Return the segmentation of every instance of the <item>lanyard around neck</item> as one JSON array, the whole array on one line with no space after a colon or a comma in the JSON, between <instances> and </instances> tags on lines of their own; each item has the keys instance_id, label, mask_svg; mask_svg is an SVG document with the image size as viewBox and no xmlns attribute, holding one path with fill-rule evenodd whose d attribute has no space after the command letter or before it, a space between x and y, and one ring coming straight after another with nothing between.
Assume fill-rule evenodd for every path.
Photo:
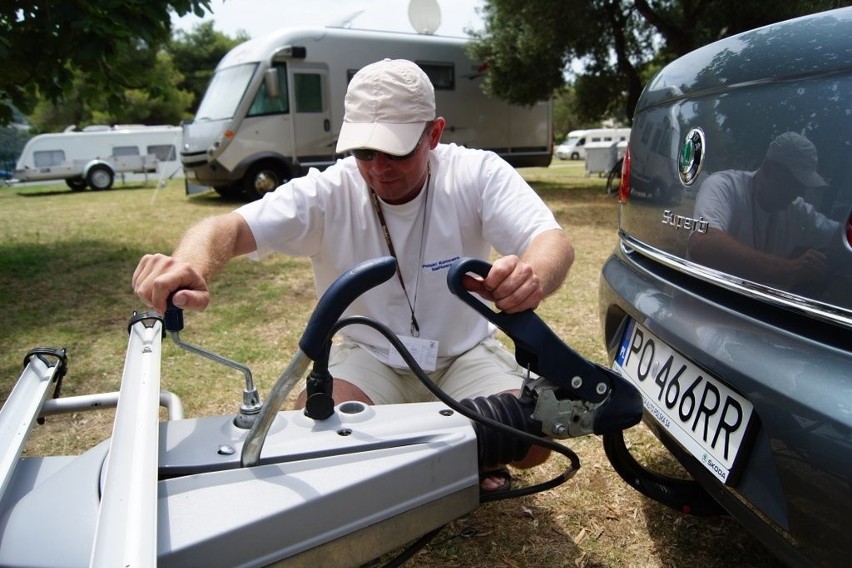
<instances>
[{"instance_id":1,"label":"lanyard around neck","mask_svg":"<svg viewBox=\"0 0 852 568\"><path fill-rule=\"evenodd\" d=\"M371 200L382 230L390 255L396 259L396 273L410 310L411 315L410 332L413 337L419 337L420 329L415 313L417 294L417 290L419 286L419 278L424 256L426 227L428 211L428 193L431 177L431 167L429 167L424 192L423 202L418 213L418 217L422 216L419 263L417 270L417 275L414 286L414 296L412 300L407 291L400 267L400 262L395 250L387 224L377 195L374 190L370 187Z\"/></svg>"}]
</instances>

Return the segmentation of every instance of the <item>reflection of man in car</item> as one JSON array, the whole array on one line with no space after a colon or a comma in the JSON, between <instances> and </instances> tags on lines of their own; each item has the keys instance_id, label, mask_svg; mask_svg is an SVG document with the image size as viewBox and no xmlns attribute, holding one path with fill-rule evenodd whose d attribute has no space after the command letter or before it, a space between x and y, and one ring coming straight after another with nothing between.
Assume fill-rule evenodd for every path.
<instances>
[{"instance_id":1,"label":"reflection of man in car","mask_svg":"<svg viewBox=\"0 0 852 568\"><path fill-rule=\"evenodd\" d=\"M804 200L803 195L808 188L821 188L828 185L817 171L817 149L806 137L793 132L786 132L774 139L769 146L764 161L757 171L726 170L714 173L703 182L696 199L694 217L706 220L710 225L706 233L695 232L690 236L689 249L690 258L707 266L755 281L790 289L823 281L829 268L825 251L840 228L840 224L826 217Z\"/></svg>"}]
</instances>

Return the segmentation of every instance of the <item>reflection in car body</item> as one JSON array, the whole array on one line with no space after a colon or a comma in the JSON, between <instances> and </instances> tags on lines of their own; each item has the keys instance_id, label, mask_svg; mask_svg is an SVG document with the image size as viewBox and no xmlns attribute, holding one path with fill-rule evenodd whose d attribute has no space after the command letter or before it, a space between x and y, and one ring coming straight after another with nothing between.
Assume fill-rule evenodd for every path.
<instances>
[{"instance_id":1,"label":"reflection in car body","mask_svg":"<svg viewBox=\"0 0 852 568\"><path fill-rule=\"evenodd\" d=\"M644 391L646 424L694 477L689 499L703 500L704 512L719 504L788 565L852 566L849 521L852 517L852 176L848 175L852 140L852 8L843 8L750 31L701 48L664 68L646 88L637 107L620 191L618 248L603 266L600 293L601 321L610 359ZM629 480L635 486L666 485L646 472L631 469L612 451L613 464L625 477L646 475L647 485ZM679 509L690 504L669 497L664 489L645 493ZM781 166L770 174L758 172L772 163ZM726 404L743 406L737 416Z\"/></svg>"}]
</instances>

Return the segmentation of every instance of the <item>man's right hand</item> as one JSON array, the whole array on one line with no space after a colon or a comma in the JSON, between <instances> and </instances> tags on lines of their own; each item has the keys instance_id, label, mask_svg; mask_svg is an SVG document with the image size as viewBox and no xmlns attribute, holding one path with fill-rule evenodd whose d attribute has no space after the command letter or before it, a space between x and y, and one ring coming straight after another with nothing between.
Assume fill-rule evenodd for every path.
<instances>
[{"instance_id":1,"label":"man's right hand","mask_svg":"<svg viewBox=\"0 0 852 568\"><path fill-rule=\"evenodd\" d=\"M786 261L789 281L788 284L793 287L803 285L820 283L826 279L829 273L830 269L826 255L822 252L815 249L807 249L801 254Z\"/></svg>"},{"instance_id":2,"label":"man's right hand","mask_svg":"<svg viewBox=\"0 0 852 568\"><path fill-rule=\"evenodd\" d=\"M177 308L201 311L205 309L209 303L210 297L206 280L194 267L172 257L160 254L143 255L133 275L132 286L136 294L147 305L162 314L166 309L168 296L173 295L172 300Z\"/></svg>"}]
</instances>

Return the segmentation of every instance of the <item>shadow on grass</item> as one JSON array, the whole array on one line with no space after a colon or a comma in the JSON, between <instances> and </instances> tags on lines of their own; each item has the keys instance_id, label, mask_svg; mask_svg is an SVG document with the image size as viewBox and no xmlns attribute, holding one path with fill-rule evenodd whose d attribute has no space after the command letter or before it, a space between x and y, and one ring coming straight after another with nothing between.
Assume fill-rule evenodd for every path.
<instances>
[{"instance_id":1,"label":"shadow on grass","mask_svg":"<svg viewBox=\"0 0 852 568\"><path fill-rule=\"evenodd\" d=\"M7 331L13 331L15 335L29 335L32 330L41 326L43 321L67 321L85 316L93 321L99 321L111 314L121 313L125 317L134 297L130 288L130 278L142 251L102 240L82 240L76 241L42 243L0 243L0 309L3 313ZM119 298L126 299L128 304L115 301Z\"/></svg>"},{"instance_id":2,"label":"shadow on grass","mask_svg":"<svg viewBox=\"0 0 852 568\"><path fill-rule=\"evenodd\" d=\"M22 188L14 194L24 198L33 198L57 196L83 196L91 192L96 193L119 192L156 189L156 186L138 184L140 185L132 184L133 185L114 186L107 190L91 190L75 191L63 186L34 186L32 189Z\"/></svg>"},{"instance_id":3,"label":"shadow on grass","mask_svg":"<svg viewBox=\"0 0 852 568\"><path fill-rule=\"evenodd\" d=\"M521 566L532 567L569 566L582 565L590 568L596 564L580 561L585 559L581 551L558 518L563 513L535 505L535 498L527 497L494 502L482 505L469 514L446 525L441 532L410 561L411 566L433 567L446 566L464 566L468 568L490 568L494 566ZM385 565L400 553L401 548L367 564L361 568L373 568ZM554 558L559 558L560 564L554 564Z\"/></svg>"}]
</instances>

